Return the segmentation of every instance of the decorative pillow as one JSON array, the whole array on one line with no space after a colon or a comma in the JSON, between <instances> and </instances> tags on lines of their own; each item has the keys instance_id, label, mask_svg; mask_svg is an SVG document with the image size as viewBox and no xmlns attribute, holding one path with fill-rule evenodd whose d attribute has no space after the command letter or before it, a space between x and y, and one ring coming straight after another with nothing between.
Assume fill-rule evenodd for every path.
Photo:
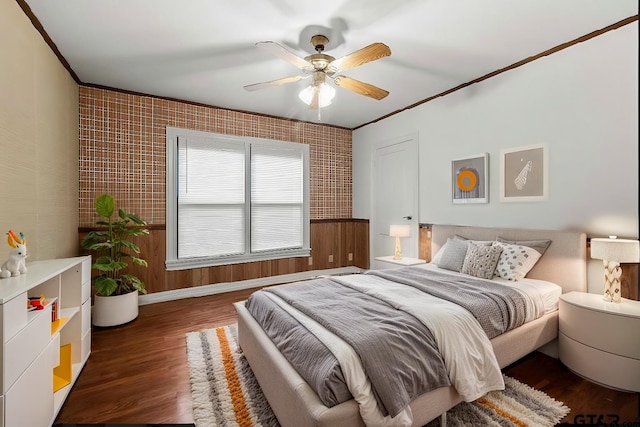
<instances>
[{"instance_id":1,"label":"decorative pillow","mask_svg":"<svg viewBox=\"0 0 640 427\"><path fill-rule=\"evenodd\" d=\"M498 235L497 241L504 243L516 245L520 245L530 247L534 249L540 253L542 256L546 250L550 245L552 241L547 239L533 240L511 240L505 239L499 236Z\"/></svg>"},{"instance_id":2,"label":"decorative pillow","mask_svg":"<svg viewBox=\"0 0 640 427\"><path fill-rule=\"evenodd\" d=\"M468 242L472 242L480 245L491 246L494 241L486 241L470 240L463 236L457 234L453 234L449 239L463 241ZM431 263L439 266L440 261L443 253L446 246L446 242L431 259Z\"/></svg>"},{"instance_id":3,"label":"decorative pillow","mask_svg":"<svg viewBox=\"0 0 640 427\"><path fill-rule=\"evenodd\" d=\"M491 246L493 242L492 240L477 240L469 239L463 236L454 233L453 238L457 240L462 240L475 243L479 245L487 246Z\"/></svg>"},{"instance_id":4,"label":"decorative pillow","mask_svg":"<svg viewBox=\"0 0 640 427\"><path fill-rule=\"evenodd\" d=\"M460 272L470 243L467 241L448 238L446 243L442 248L440 252L442 252L438 260L437 266L444 269Z\"/></svg>"},{"instance_id":5,"label":"decorative pillow","mask_svg":"<svg viewBox=\"0 0 640 427\"><path fill-rule=\"evenodd\" d=\"M443 251L446 245L446 242L431 259L431 261L430 262L436 265L439 263L442 256Z\"/></svg>"},{"instance_id":6,"label":"decorative pillow","mask_svg":"<svg viewBox=\"0 0 640 427\"><path fill-rule=\"evenodd\" d=\"M462 273L481 278L491 279L494 275L498 261L503 250L503 248L499 246L491 246L479 245L471 242L465 257L461 271Z\"/></svg>"},{"instance_id":7,"label":"decorative pillow","mask_svg":"<svg viewBox=\"0 0 640 427\"><path fill-rule=\"evenodd\" d=\"M445 242L435 255L431 258L431 263L438 265L447 245L447 242ZM456 234L454 234L454 235L448 238L447 241L450 239L461 240L467 240L467 239L463 237Z\"/></svg>"},{"instance_id":8,"label":"decorative pillow","mask_svg":"<svg viewBox=\"0 0 640 427\"><path fill-rule=\"evenodd\" d=\"M542 255L536 250L528 246L516 245L499 242L495 242L494 245L502 247L502 251L496 267L495 274L500 277L509 280L516 281L524 278L533 267Z\"/></svg>"}]
</instances>

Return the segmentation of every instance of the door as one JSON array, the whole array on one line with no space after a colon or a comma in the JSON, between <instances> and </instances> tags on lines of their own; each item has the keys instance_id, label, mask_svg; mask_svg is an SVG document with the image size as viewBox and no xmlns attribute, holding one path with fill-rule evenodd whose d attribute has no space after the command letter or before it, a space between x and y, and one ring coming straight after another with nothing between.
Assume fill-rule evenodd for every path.
<instances>
[{"instance_id":1,"label":"door","mask_svg":"<svg viewBox=\"0 0 640 427\"><path fill-rule=\"evenodd\" d=\"M418 234L418 183L418 145L417 134L381 143L376 148L374 156L372 200L373 205L371 231L371 245L373 258L380 256L394 255L395 246L395 238L389 236L389 225L410 225L411 231L410 236L401 238L402 256L417 258L419 245Z\"/></svg>"}]
</instances>

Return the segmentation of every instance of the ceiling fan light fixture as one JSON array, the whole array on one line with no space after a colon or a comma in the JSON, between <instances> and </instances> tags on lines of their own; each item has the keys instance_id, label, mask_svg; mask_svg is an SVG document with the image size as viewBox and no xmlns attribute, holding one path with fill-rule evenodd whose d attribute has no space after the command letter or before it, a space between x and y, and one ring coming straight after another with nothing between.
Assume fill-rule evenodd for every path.
<instances>
[{"instance_id":1,"label":"ceiling fan light fixture","mask_svg":"<svg viewBox=\"0 0 640 427\"><path fill-rule=\"evenodd\" d=\"M333 84L361 95L380 100L387 96L389 92L375 86L343 75L333 76L342 71L351 69L382 58L391 55L391 51L387 45L379 42L373 43L338 59L323 53L326 45L330 40L322 34L316 34L311 37L311 42L316 52L304 58L299 57L296 53L284 46L272 41L267 41L256 43L259 47L269 50L277 56L304 71L305 75L292 76L244 86L244 89L250 91L295 82L304 78L313 77L313 82L299 93L299 98L312 110L319 110L330 105L335 95L335 88L325 83L327 77L333 80Z\"/></svg>"},{"instance_id":2,"label":"ceiling fan light fixture","mask_svg":"<svg viewBox=\"0 0 640 427\"><path fill-rule=\"evenodd\" d=\"M308 86L301 91L298 96L306 105L311 105L314 95L317 90L318 93L318 107L322 108L326 107L330 105L335 95L335 89L331 86L325 83L318 84L313 84Z\"/></svg>"}]
</instances>

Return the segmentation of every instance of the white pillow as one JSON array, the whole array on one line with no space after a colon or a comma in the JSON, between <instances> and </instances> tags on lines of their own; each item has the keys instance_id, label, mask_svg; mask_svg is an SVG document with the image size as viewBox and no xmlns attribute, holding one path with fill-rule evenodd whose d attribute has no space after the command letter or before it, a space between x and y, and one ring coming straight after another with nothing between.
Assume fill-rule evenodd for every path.
<instances>
[{"instance_id":1,"label":"white pillow","mask_svg":"<svg viewBox=\"0 0 640 427\"><path fill-rule=\"evenodd\" d=\"M516 281L524 278L542 256L538 251L530 247L519 245L508 244L500 242L494 242L494 245L499 246L503 249L497 264L495 272L496 276L509 280Z\"/></svg>"},{"instance_id":2,"label":"white pillow","mask_svg":"<svg viewBox=\"0 0 640 427\"><path fill-rule=\"evenodd\" d=\"M510 244L520 245L530 247L537 250L542 256L553 241L549 239L527 240L509 240L498 236L496 240L503 243Z\"/></svg>"},{"instance_id":3,"label":"white pillow","mask_svg":"<svg viewBox=\"0 0 640 427\"><path fill-rule=\"evenodd\" d=\"M443 253L446 243L445 243L432 258L430 262L433 264L437 265L439 263Z\"/></svg>"}]
</instances>

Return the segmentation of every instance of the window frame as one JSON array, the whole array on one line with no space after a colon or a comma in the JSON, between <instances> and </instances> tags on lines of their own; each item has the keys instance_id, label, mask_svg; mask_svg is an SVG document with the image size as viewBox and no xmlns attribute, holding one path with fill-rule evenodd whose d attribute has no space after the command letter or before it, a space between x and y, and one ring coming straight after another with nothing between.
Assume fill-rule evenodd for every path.
<instances>
[{"instance_id":1,"label":"window frame","mask_svg":"<svg viewBox=\"0 0 640 427\"><path fill-rule=\"evenodd\" d=\"M251 137L238 136L171 127L166 127L166 255L165 266L166 270L180 270L258 261L298 257L310 257L310 171L309 148L307 144ZM188 137L205 138L245 145L245 205L245 252L241 254L197 257L179 259L178 254L178 138L190 138ZM251 171L250 144L258 144L300 149L302 155L303 163L302 247L292 248L251 252Z\"/></svg>"}]
</instances>

